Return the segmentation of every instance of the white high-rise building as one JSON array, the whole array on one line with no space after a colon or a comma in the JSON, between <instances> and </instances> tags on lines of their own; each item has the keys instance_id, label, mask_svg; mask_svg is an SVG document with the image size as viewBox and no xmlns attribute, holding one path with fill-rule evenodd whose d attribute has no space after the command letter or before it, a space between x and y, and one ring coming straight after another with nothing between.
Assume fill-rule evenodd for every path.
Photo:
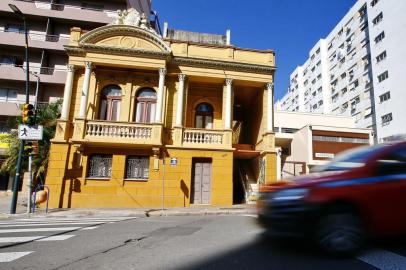
<instances>
[{"instance_id":1,"label":"white high-rise building","mask_svg":"<svg viewBox=\"0 0 406 270\"><path fill-rule=\"evenodd\" d=\"M406 1L390 0L358 0L325 39L319 40L309 53L309 57L304 64L296 68L290 76L290 84L287 94L277 103L277 107L282 110L312 112L339 115L350 115L355 117L356 125L362 128L371 128L375 131L377 142L395 140L402 136L406 136L406 109L402 108L402 103L406 98L406 93L403 89L406 84L405 64L406 52L403 47L406 42Z\"/></svg>"}]
</instances>

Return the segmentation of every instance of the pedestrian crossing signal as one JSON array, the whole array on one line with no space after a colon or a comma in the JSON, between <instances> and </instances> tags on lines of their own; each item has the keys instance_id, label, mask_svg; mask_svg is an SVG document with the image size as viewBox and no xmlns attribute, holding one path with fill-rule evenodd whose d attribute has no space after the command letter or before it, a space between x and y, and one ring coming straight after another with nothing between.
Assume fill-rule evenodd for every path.
<instances>
[{"instance_id":1,"label":"pedestrian crossing signal","mask_svg":"<svg viewBox=\"0 0 406 270\"><path fill-rule=\"evenodd\" d=\"M22 120L24 124L30 125L34 125L34 106L31 104L25 104L23 105L22 116Z\"/></svg>"}]
</instances>

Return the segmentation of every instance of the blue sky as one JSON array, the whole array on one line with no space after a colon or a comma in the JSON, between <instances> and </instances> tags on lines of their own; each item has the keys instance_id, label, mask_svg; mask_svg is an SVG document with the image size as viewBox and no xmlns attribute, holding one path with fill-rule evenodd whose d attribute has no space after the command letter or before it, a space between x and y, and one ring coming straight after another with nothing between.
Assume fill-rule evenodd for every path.
<instances>
[{"instance_id":1,"label":"blue sky","mask_svg":"<svg viewBox=\"0 0 406 270\"><path fill-rule=\"evenodd\" d=\"M277 70L275 80L275 99L281 98L286 92L289 81L289 76L296 66L301 64L306 60L309 51L318 40L328 34L346 13L356 0L234 0L152 0L153 9L157 11L162 25L165 20L170 24L168 28L210 33L225 34L226 29L231 29L231 43L238 47L261 49L273 49L276 53Z\"/></svg>"}]
</instances>

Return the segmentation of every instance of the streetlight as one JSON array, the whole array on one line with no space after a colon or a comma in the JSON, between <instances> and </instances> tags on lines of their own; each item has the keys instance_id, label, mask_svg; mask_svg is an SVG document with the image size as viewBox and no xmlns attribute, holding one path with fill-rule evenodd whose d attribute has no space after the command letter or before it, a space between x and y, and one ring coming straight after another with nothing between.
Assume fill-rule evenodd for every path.
<instances>
[{"instance_id":1,"label":"streetlight","mask_svg":"<svg viewBox=\"0 0 406 270\"><path fill-rule=\"evenodd\" d=\"M25 51L26 73L26 85L25 89L26 99L26 104L29 104L29 67L28 44L28 34L26 20L25 16L18 7L12 4L9 4L10 9L23 20L24 25L25 39ZM16 210L18 195L18 189L20 180L21 166L23 157L24 145L24 140L20 140L20 145L18 157L15 177L13 185L13 192L10 210L10 214L15 214Z\"/></svg>"}]
</instances>

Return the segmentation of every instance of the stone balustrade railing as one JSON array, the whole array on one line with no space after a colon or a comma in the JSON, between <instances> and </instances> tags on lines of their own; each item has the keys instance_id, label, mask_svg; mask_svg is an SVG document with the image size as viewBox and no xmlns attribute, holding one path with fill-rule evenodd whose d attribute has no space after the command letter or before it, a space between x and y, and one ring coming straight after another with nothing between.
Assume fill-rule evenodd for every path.
<instances>
[{"instance_id":1,"label":"stone balustrade railing","mask_svg":"<svg viewBox=\"0 0 406 270\"><path fill-rule=\"evenodd\" d=\"M232 143L231 140L232 134L231 130L218 130L208 129L186 128L175 128L172 133L173 144L176 146L190 147L201 148L214 148L227 149L232 147Z\"/></svg>"},{"instance_id":2,"label":"stone balustrade railing","mask_svg":"<svg viewBox=\"0 0 406 270\"><path fill-rule=\"evenodd\" d=\"M183 134L183 142L186 143L207 144L222 144L223 140L224 133L222 132L218 132L209 130L201 129L186 129Z\"/></svg>"},{"instance_id":3,"label":"stone balustrade railing","mask_svg":"<svg viewBox=\"0 0 406 270\"><path fill-rule=\"evenodd\" d=\"M128 138L130 139L134 138L137 139L152 138L152 132L153 126L147 126L140 124L126 124L110 122L93 122L89 121L86 125L86 132L85 136L108 137Z\"/></svg>"},{"instance_id":4,"label":"stone balustrade railing","mask_svg":"<svg viewBox=\"0 0 406 270\"><path fill-rule=\"evenodd\" d=\"M98 143L121 144L126 144L133 145L131 144L148 145L162 145L162 125L158 124L154 124L123 122L96 120L92 120L76 119L74 123L74 132L73 141L79 142Z\"/></svg>"}]
</instances>

